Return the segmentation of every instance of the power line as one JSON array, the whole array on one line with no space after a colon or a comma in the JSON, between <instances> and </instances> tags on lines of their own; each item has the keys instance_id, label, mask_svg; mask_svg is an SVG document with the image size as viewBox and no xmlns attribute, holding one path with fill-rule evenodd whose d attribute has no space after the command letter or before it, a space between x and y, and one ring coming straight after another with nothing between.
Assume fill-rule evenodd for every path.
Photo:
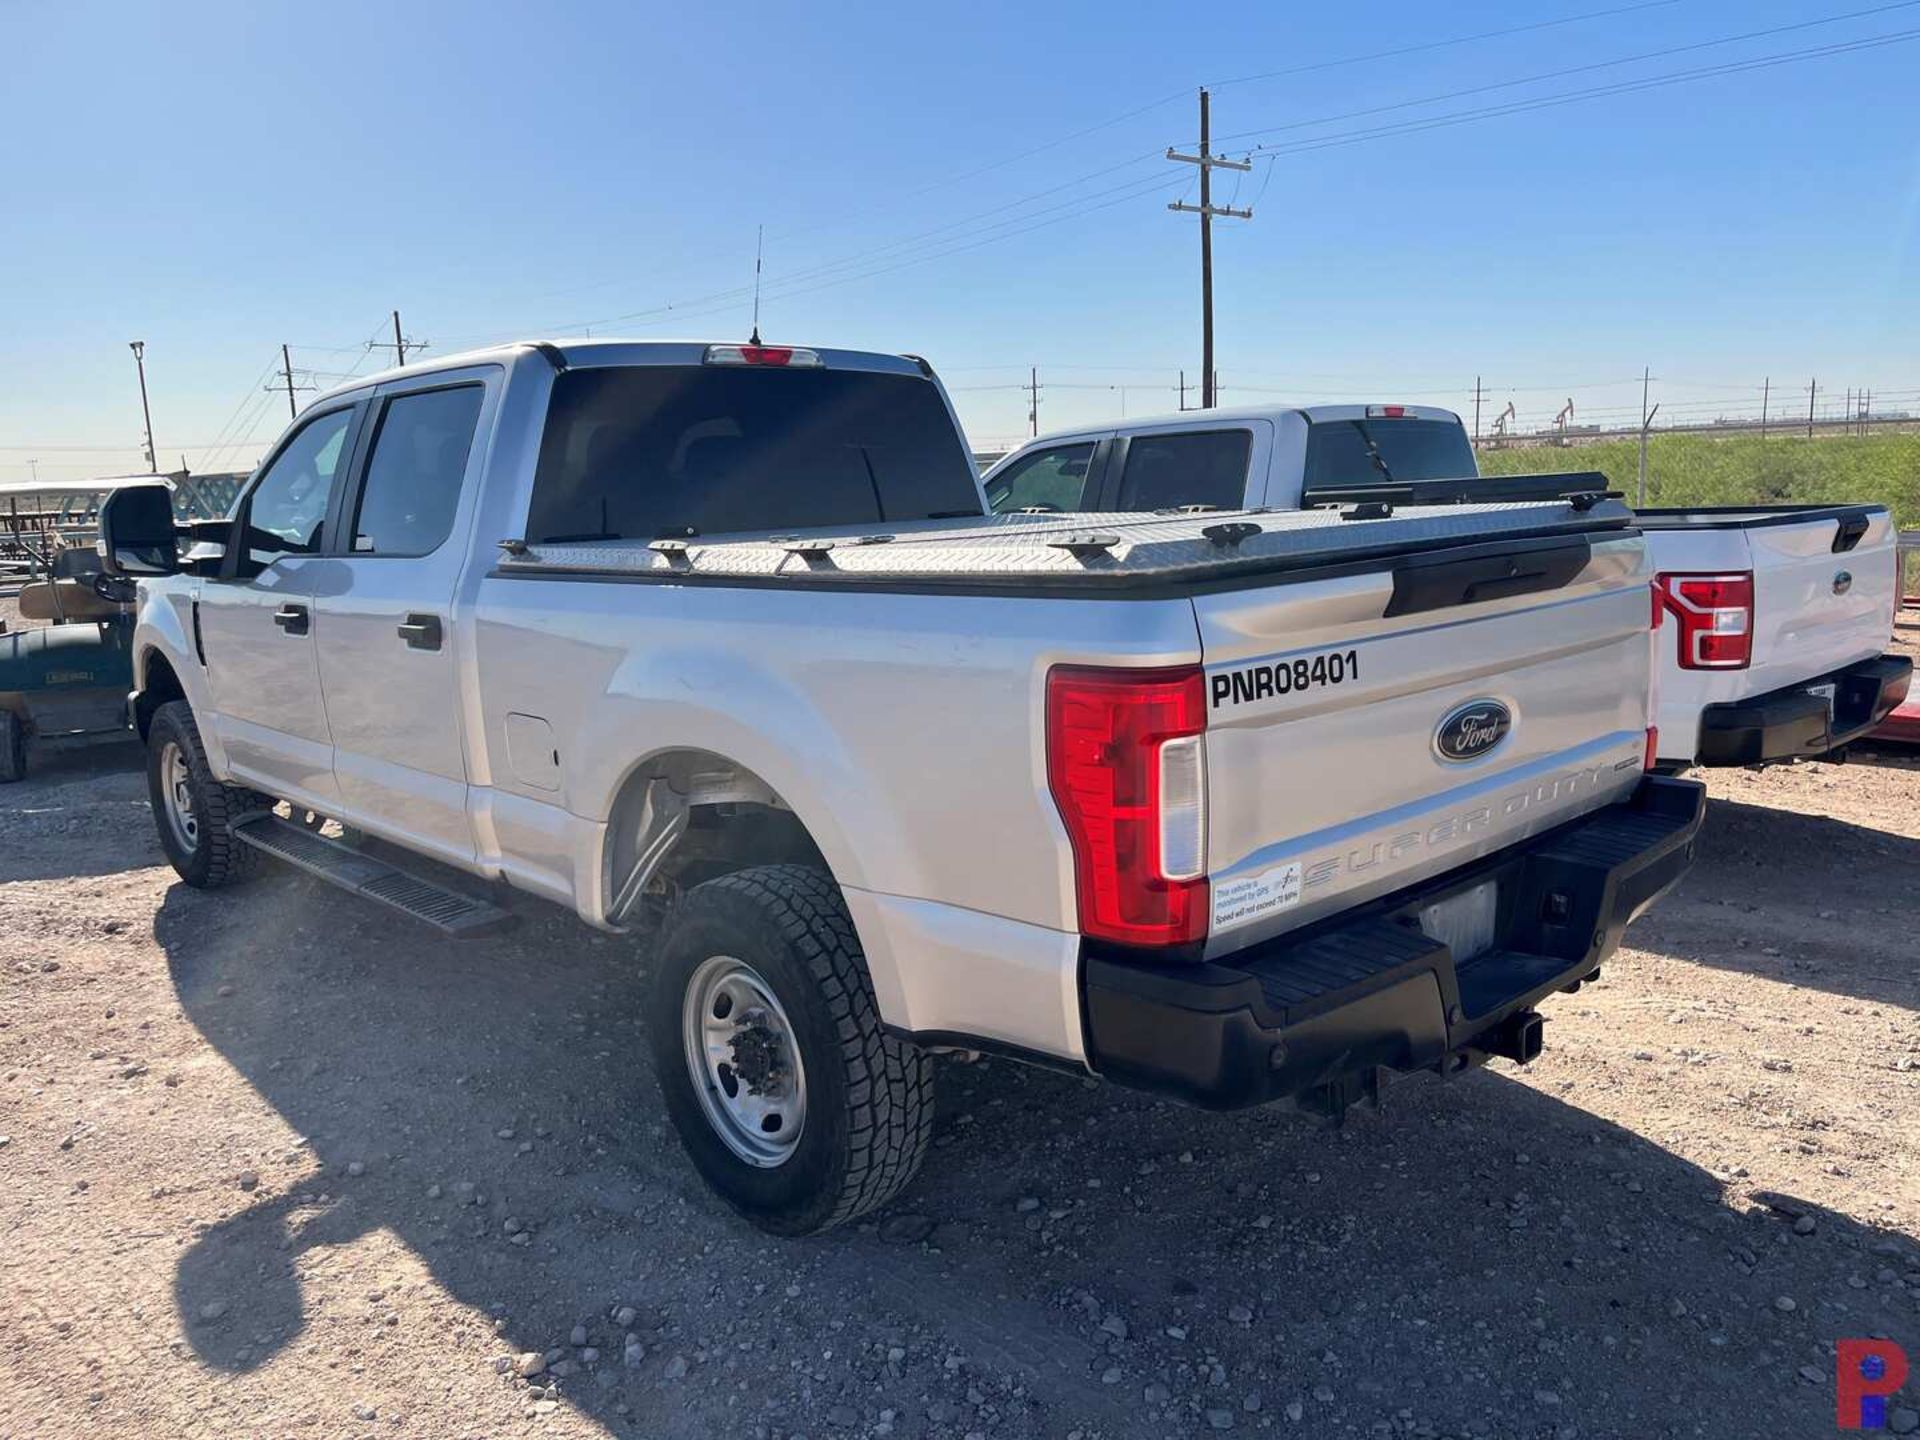
<instances>
[{"instance_id":1,"label":"power line","mask_svg":"<svg viewBox=\"0 0 1920 1440\"><path fill-rule=\"evenodd\" d=\"M864 264L876 257L967 227L976 221L1021 208L1074 187L1159 157L1159 152L1147 152L1102 169L879 246L871 247L782 276L780 283L788 284ZM1643 0L1637 3L1363 54L1332 59L1218 82L1223 85L1250 83L1279 76L1350 66L1388 58L1676 5L1681 0ZM1189 93L1184 87L1127 112L1010 156L908 192L891 203L959 183L1144 114ZM529 329L565 333L598 325L627 323L737 299L749 293L750 287L736 287L640 310L553 325L536 325L511 332L489 332L488 336L524 333ZM798 234L819 226L775 233Z\"/></svg>"},{"instance_id":2,"label":"power line","mask_svg":"<svg viewBox=\"0 0 1920 1440\"><path fill-rule=\"evenodd\" d=\"M1373 52L1318 61L1262 73L1209 82L1211 90L1275 78L1353 66L1381 60L1575 24L1679 4L1683 0L1642 0L1636 3ZM1121 113L1046 142L910 190L889 203L959 184L1139 117L1187 96L1194 87L1184 86ZM816 224L783 233L798 234L822 227Z\"/></svg>"},{"instance_id":3,"label":"power line","mask_svg":"<svg viewBox=\"0 0 1920 1440\"><path fill-rule=\"evenodd\" d=\"M1292 144L1256 147L1255 154L1291 155L1454 126L1622 94L1627 94L1832 56L1885 47L1920 38L1920 28L1736 62L1661 75L1499 105L1321 137L1311 137Z\"/></svg>"},{"instance_id":4,"label":"power line","mask_svg":"<svg viewBox=\"0 0 1920 1440\"><path fill-rule=\"evenodd\" d=\"M1306 64L1213 82L1211 88L1220 89L1229 86L1366 63L1588 21L1674 5L1680 0L1644 0L1639 3L1544 21L1539 21L1453 38L1427 42L1340 59Z\"/></svg>"},{"instance_id":5,"label":"power line","mask_svg":"<svg viewBox=\"0 0 1920 1440\"><path fill-rule=\"evenodd\" d=\"M1226 142L1406 109L1612 68L1878 15L1919 5L1920 0L1897 0L1893 3L1788 24L1734 34L1484 84L1398 102L1231 134L1220 138Z\"/></svg>"}]
</instances>

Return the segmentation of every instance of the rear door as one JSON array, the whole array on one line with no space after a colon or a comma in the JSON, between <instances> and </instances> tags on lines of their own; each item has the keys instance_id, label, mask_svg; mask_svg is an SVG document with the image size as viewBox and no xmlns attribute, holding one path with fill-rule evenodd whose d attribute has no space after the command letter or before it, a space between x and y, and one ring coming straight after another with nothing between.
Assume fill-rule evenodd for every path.
<instances>
[{"instance_id":1,"label":"rear door","mask_svg":"<svg viewBox=\"0 0 1920 1440\"><path fill-rule=\"evenodd\" d=\"M314 593L318 663L334 747L333 766L343 810L371 828L455 860L471 859L475 848L468 818L464 728L450 603L470 548L468 534L485 448L476 438L487 432L501 369L487 366L418 376L380 387L372 402L354 478L342 501L340 539L317 574Z\"/></svg>"},{"instance_id":2,"label":"rear door","mask_svg":"<svg viewBox=\"0 0 1920 1440\"><path fill-rule=\"evenodd\" d=\"M335 798L331 738L320 690L313 608L315 572L328 542L327 520L346 472L363 406L348 401L303 418L257 474L235 509L245 529L231 542L223 576L203 583L195 613L214 706L212 721L223 742L233 776L271 794L308 801L323 809Z\"/></svg>"},{"instance_id":3,"label":"rear door","mask_svg":"<svg viewBox=\"0 0 1920 1440\"><path fill-rule=\"evenodd\" d=\"M1207 682L1208 862L1214 908L1209 954L1226 953L1447 871L1620 798L1639 782L1645 759L1650 667L1648 573L1642 541L1602 536L1567 547L1514 541L1457 568L1445 552L1294 583L1221 591L1196 597ZM1475 601L1473 574L1506 574L1507 563L1549 577L1531 593Z\"/></svg>"}]
</instances>

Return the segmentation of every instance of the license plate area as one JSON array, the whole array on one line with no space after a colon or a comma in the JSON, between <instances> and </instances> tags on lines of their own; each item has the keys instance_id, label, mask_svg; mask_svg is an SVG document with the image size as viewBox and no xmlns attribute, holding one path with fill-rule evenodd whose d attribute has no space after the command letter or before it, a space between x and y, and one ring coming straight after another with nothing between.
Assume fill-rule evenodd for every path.
<instances>
[{"instance_id":1,"label":"license plate area","mask_svg":"<svg viewBox=\"0 0 1920 1440\"><path fill-rule=\"evenodd\" d=\"M1428 937L1448 946L1457 965L1493 949L1497 931L1499 891L1497 880L1488 879L1423 907L1418 912L1420 928Z\"/></svg>"}]
</instances>

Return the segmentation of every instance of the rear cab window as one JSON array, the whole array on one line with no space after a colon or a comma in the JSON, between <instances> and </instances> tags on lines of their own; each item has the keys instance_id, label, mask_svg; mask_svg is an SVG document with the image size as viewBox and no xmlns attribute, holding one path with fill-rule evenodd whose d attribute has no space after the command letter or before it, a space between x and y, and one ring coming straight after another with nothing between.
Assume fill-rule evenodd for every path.
<instances>
[{"instance_id":1,"label":"rear cab window","mask_svg":"<svg viewBox=\"0 0 1920 1440\"><path fill-rule=\"evenodd\" d=\"M1168 434L1135 435L1128 441L1115 509L1122 511L1148 511L1186 505L1208 505L1222 510L1244 508L1252 433L1244 427Z\"/></svg>"},{"instance_id":2,"label":"rear cab window","mask_svg":"<svg viewBox=\"0 0 1920 1440\"><path fill-rule=\"evenodd\" d=\"M938 387L923 376L858 370L666 365L575 368L555 377L526 528L533 543L606 539L646 539L948 518L982 513L971 459Z\"/></svg>"},{"instance_id":3,"label":"rear cab window","mask_svg":"<svg viewBox=\"0 0 1920 1440\"><path fill-rule=\"evenodd\" d=\"M1305 489L1383 483L1457 479L1477 474L1476 463L1463 427L1457 421L1417 418L1368 417L1336 420L1316 420L1308 426L1303 476Z\"/></svg>"}]
</instances>

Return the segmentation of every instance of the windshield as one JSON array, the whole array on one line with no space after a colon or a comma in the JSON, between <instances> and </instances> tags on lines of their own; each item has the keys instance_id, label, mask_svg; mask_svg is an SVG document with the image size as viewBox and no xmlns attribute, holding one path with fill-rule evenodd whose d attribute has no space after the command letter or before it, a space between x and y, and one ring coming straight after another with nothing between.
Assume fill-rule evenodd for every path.
<instances>
[{"instance_id":1,"label":"windshield","mask_svg":"<svg viewBox=\"0 0 1920 1440\"><path fill-rule=\"evenodd\" d=\"M1455 421L1402 418L1368 418L1313 422L1308 429L1304 481L1307 490L1334 486L1454 479L1475 475L1475 460L1463 428Z\"/></svg>"},{"instance_id":2,"label":"windshield","mask_svg":"<svg viewBox=\"0 0 1920 1440\"><path fill-rule=\"evenodd\" d=\"M675 365L587 368L566 371L555 379L527 525L531 541L660 537L905 521L982 513L971 461L939 390L923 376L834 370Z\"/></svg>"}]
</instances>

